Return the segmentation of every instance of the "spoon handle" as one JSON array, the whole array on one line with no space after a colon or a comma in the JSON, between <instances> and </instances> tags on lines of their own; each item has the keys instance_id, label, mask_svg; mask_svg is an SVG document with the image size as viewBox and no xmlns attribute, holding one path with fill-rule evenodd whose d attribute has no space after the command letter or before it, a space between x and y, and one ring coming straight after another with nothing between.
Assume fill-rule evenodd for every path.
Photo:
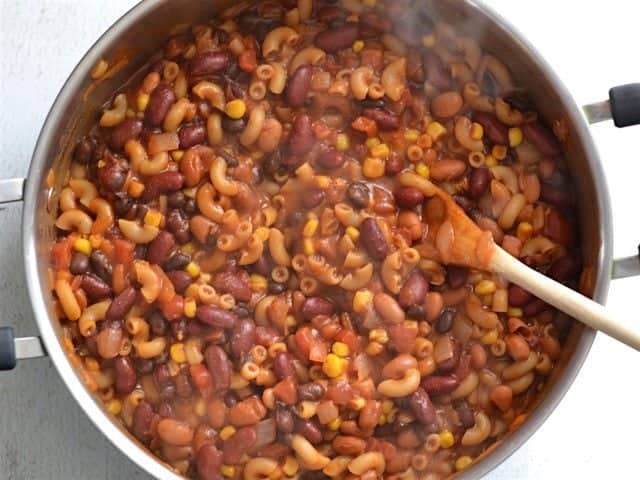
<instances>
[{"instance_id":1,"label":"spoon handle","mask_svg":"<svg viewBox=\"0 0 640 480\"><path fill-rule=\"evenodd\" d=\"M603 306L560 283L555 281L528 267L496 245L490 264L490 270L503 276L510 281L524 288L539 298L569 315L577 320L594 329L601 331L640 352L640 329L633 329L631 322L613 318L609 311Z\"/></svg>"}]
</instances>

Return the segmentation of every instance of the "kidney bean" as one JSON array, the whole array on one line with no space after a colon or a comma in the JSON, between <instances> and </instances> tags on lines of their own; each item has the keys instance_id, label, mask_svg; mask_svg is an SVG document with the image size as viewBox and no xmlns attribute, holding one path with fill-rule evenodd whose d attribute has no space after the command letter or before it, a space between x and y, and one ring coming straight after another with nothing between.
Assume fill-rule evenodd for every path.
<instances>
[{"instance_id":1,"label":"kidney bean","mask_svg":"<svg viewBox=\"0 0 640 480\"><path fill-rule=\"evenodd\" d=\"M458 113L464 104L464 101L459 93L455 91L446 92L439 95L434 98L431 103L431 110L434 115L441 118L448 118L452 117Z\"/></svg>"},{"instance_id":2,"label":"kidney bean","mask_svg":"<svg viewBox=\"0 0 640 480\"><path fill-rule=\"evenodd\" d=\"M318 383L313 382L297 386L299 400L317 401L321 399L326 394L326 389L323 385Z\"/></svg>"},{"instance_id":3,"label":"kidney bean","mask_svg":"<svg viewBox=\"0 0 640 480\"><path fill-rule=\"evenodd\" d=\"M292 433L294 429L295 424L295 420L293 414L287 407L279 405L276 409L275 416L276 423L278 431L285 433Z\"/></svg>"},{"instance_id":4,"label":"kidney bean","mask_svg":"<svg viewBox=\"0 0 640 480\"><path fill-rule=\"evenodd\" d=\"M362 115L375 121L380 131L390 131L397 130L400 126L400 119L398 115L385 109L375 108L365 108L362 113Z\"/></svg>"},{"instance_id":5,"label":"kidney bean","mask_svg":"<svg viewBox=\"0 0 640 480\"><path fill-rule=\"evenodd\" d=\"M151 437L151 425L154 414L152 406L146 400L141 400L134 410L132 420L131 431L136 438L145 443L149 441Z\"/></svg>"},{"instance_id":6,"label":"kidney bean","mask_svg":"<svg viewBox=\"0 0 640 480\"><path fill-rule=\"evenodd\" d=\"M216 275L213 279L212 285L217 291L230 294L237 300L246 302L250 300L252 293L249 284L247 274L241 275L240 273L228 272L223 272Z\"/></svg>"},{"instance_id":7,"label":"kidney bean","mask_svg":"<svg viewBox=\"0 0 640 480\"><path fill-rule=\"evenodd\" d=\"M370 191L368 187L365 183L360 182L356 182L350 184L347 190L347 196L350 201L357 209L361 209L365 208L369 205L370 199Z\"/></svg>"},{"instance_id":8,"label":"kidney bean","mask_svg":"<svg viewBox=\"0 0 640 480\"><path fill-rule=\"evenodd\" d=\"M465 172L467 168L467 165L464 161L456 159L445 159L447 158L436 161L432 165L430 171L431 178L436 181L445 182L455 180L461 177Z\"/></svg>"},{"instance_id":9,"label":"kidney bean","mask_svg":"<svg viewBox=\"0 0 640 480\"><path fill-rule=\"evenodd\" d=\"M500 122L495 115L485 112L475 111L473 115L473 120L482 126L485 134L489 140L495 144L502 145L509 145L508 127Z\"/></svg>"},{"instance_id":10,"label":"kidney bean","mask_svg":"<svg viewBox=\"0 0 640 480\"><path fill-rule=\"evenodd\" d=\"M446 310L437 318L435 325L435 330L439 333L443 334L449 332L452 328L456 313L454 310Z\"/></svg>"},{"instance_id":11,"label":"kidney bean","mask_svg":"<svg viewBox=\"0 0 640 480\"><path fill-rule=\"evenodd\" d=\"M153 371L153 376L155 383L160 389L168 384L172 383L172 379L168 367L165 363L161 363L156 365Z\"/></svg>"},{"instance_id":12,"label":"kidney bean","mask_svg":"<svg viewBox=\"0 0 640 480\"><path fill-rule=\"evenodd\" d=\"M471 408L468 402L464 399L459 399L454 401L453 405L462 426L466 429L473 427L475 424L475 419Z\"/></svg>"},{"instance_id":13,"label":"kidney bean","mask_svg":"<svg viewBox=\"0 0 640 480\"><path fill-rule=\"evenodd\" d=\"M194 435L194 429L186 423L170 418L164 418L158 422L157 431L159 438L164 442L170 445L181 446L190 444Z\"/></svg>"},{"instance_id":14,"label":"kidney bean","mask_svg":"<svg viewBox=\"0 0 640 480\"><path fill-rule=\"evenodd\" d=\"M415 270L408 278L400 290L398 297L398 303L405 309L411 306L421 304L424 300L429 288L428 283L420 271Z\"/></svg>"},{"instance_id":15,"label":"kidney bean","mask_svg":"<svg viewBox=\"0 0 640 480\"><path fill-rule=\"evenodd\" d=\"M278 352L274 358L273 363L274 367L274 371L278 379L283 379L287 377L296 377L296 370L293 363L293 357L290 353L286 352Z\"/></svg>"},{"instance_id":16,"label":"kidney bean","mask_svg":"<svg viewBox=\"0 0 640 480\"><path fill-rule=\"evenodd\" d=\"M256 334L256 328L254 322L249 319L242 319L233 328L229 341L231 354L235 359L242 359L247 355L251 348L255 344Z\"/></svg>"},{"instance_id":17,"label":"kidney bean","mask_svg":"<svg viewBox=\"0 0 640 480\"><path fill-rule=\"evenodd\" d=\"M206 139L206 130L204 126L196 124L192 124L181 127L178 133L179 141L179 145L180 149L187 149L196 145L204 143Z\"/></svg>"},{"instance_id":18,"label":"kidney bean","mask_svg":"<svg viewBox=\"0 0 640 480\"><path fill-rule=\"evenodd\" d=\"M111 287L101 279L95 275L88 272L81 277L81 287L85 292L91 301L96 302L109 297L112 293Z\"/></svg>"},{"instance_id":19,"label":"kidney bean","mask_svg":"<svg viewBox=\"0 0 640 480\"><path fill-rule=\"evenodd\" d=\"M162 230L149 245L147 250L146 257L149 263L158 264L162 264L169 256L175 244L175 238L170 232Z\"/></svg>"},{"instance_id":20,"label":"kidney bean","mask_svg":"<svg viewBox=\"0 0 640 480\"><path fill-rule=\"evenodd\" d=\"M489 169L485 167L479 168L473 168L469 177L469 193L473 199L477 199L481 197L486 191L491 179L491 175Z\"/></svg>"},{"instance_id":21,"label":"kidney bean","mask_svg":"<svg viewBox=\"0 0 640 480\"><path fill-rule=\"evenodd\" d=\"M530 351L530 347L526 340L522 336L514 334L506 335L504 340L507 348L507 353L512 357L514 361L522 361L529 357Z\"/></svg>"},{"instance_id":22,"label":"kidney bean","mask_svg":"<svg viewBox=\"0 0 640 480\"><path fill-rule=\"evenodd\" d=\"M163 269L168 272L175 270L181 270L185 268L189 263L191 261L191 257L189 255L182 252L176 252L163 263Z\"/></svg>"},{"instance_id":23,"label":"kidney bean","mask_svg":"<svg viewBox=\"0 0 640 480\"><path fill-rule=\"evenodd\" d=\"M556 156L562 154L562 149L557 139L550 130L538 123L524 123L521 128L524 135L539 151L545 155L552 156Z\"/></svg>"},{"instance_id":24,"label":"kidney bean","mask_svg":"<svg viewBox=\"0 0 640 480\"><path fill-rule=\"evenodd\" d=\"M228 53L224 52L207 52L196 55L189 63L189 75L192 77L197 77L211 75L223 70L227 67L230 61Z\"/></svg>"},{"instance_id":25,"label":"kidney bean","mask_svg":"<svg viewBox=\"0 0 640 480\"><path fill-rule=\"evenodd\" d=\"M192 282L191 276L186 272L182 270L173 270L165 273L173 285L175 289L178 294L183 294Z\"/></svg>"},{"instance_id":26,"label":"kidney bean","mask_svg":"<svg viewBox=\"0 0 640 480\"><path fill-rule=\"evenodd\" d=\"M113 128L110 139L109 145L115 150L122 150L127 141L132 140L136 140L139 138L143 128L143 124L141 120L133 118L128 118Z\"/></svg>"},{"instance_id":27,"label":"kidney bean","mask_svg":"<svg viewBox=\"0 0 640 480\"><path fill-rule=\"evenodd\" d=\"M305 154L310 151L315 142L315 137L313 131L311 117L305 113L299 113L294 120L288 142L289 150L290 153L295 156L300 156Z\"/></svg>"},{"instance_id":28,"label":"kidney bean","mask_svg":"<svg viewBox=\"0 0 640 480\"><path fill-rule=\"evenodd\" d=\"M421 384L425 391L430 395L441 395L450 393L458 387L460 381L455 377L451 375L447 376L430 375L422 380Z\"/></svg>"},{"instance_id":29,"label":"kidney bean","mask_svg":"<svg viewBox=\"0 0 640 480\"><path fill-rule=\"evenodd\" d=\"M197 307L196 314L197 318L202 322L216 327L228 329L234 327L237 323L239 319L235 314L214 305L202 305Z\"/></svg>"},{"instance_id":30,"label":"kidney bean","mask_svg":"<svg viewBox=\"0 0 640 480\"><path fill-rule=\"evenodd\" d=\"M199 480L223 480L224 478L220 471L220 468L223 462L223 454L216 447L214 443L208 442L202 445L196 454L195 463Z\"/></svg>"},{"instance_id":31,"label":"kidney bean","mask_svg":"<svg viewBox=\"0 0 640 480\"><path fill-rule=\"evenodd\" d=\"M347 23L339 27L325 30L317 34L314 39L314 45L328 53L334 53L340 50L351 47L358 37L359 31L358 25L354 23Z\"/></svg>"},{"instance_id":32,"label":"kidney bean","mask_svg":"<svg viewBox=\"0 0 640 480\"><path fill-rule=\"evenodd\" d=\"M436 411L426 391L422 388L418 388L409 398L409 405L417 420L421 423L426 425L430 425L434 423L436 419Z\"/></svg>"},{"instance_id":33,"label":"kidney bean","mask_svg":"<svg viewBox=\"0 0 640 480\"><path fill-rule=\"evenodd\" d=\"M88 137L84 137L79 141L74 149L73 156L74 161L82 165L87 165L92 158L95 146L95 141Z\"/></svg>"},{"instance_id":34,"label":"kidney bean","mask_svg":"<svg viewBox=\"0 0 640 480\"><path fill-rule=\"evenodd\" d=\"M547 273L548 276L560 282L565 282L574 279L579 275L581 267L581 260L575 255L569 254L555 260L551 265Z\"/></svg>"},{"instance_id":35,"label":"kidney bean","mask_svg":"<svg viewBox=\"0 0 640 480\"><path fill-rule=\"evenodd\" d=\"M254 425L260 421L267 413L266 408L258 398L254 397L250 397L232 406L229 411L229 419L232 424L237 427L252 425Z\"/></svg>"},{"instance_id":36,"label":"kidney bean","mask_svg":"<svg viewBox=\"0 0 640 480\"><path fill-rule=\"evenodd\" d=\"M325 298L317 297L309 297L304 302L301 309L301 313L304 319L308 321L319 315L332 316L335 310L334 304Z\"/></svg>"},{"instance_id":37,"label":"kidney bean","mask_svg":"<svg viewBox=\"0 0 640 480\"><path fill-rule=\"evenodd\" d=\"M148 179L145 185L145 188L142 195L142 199L144 202L148 202L161 194L171 193L182 188L184 184L184 177L181 173L174 171L166 171L153 176Z\"/></svg>"},{"instance_id":38,"label":"kidney bean","mask_svg":"<svg viewBox=\"0 0 640 480\"><path fill-rule=\"evenodd\" d=\"M163 122L166 115L171 107L176 101L176 96L171 86L164 84L160 84L151 92L145 113L145 122L151 126L160 126Z\"/></svg>"},{"instance_id":39,"label":"kidney bean","mask_svg":"<svg viewBox=\"0 0 640 480\"><path fill-rule=\"evenodd\" d=\"M122 320L125 316L134 305L137 296L137 292L134 287L129 286L114 298L107 311L105 317L106 320Z\"/></svg>"},{"instance_id":40,"label":"kidney bean","mask_svg":"<svg viewBox=\"0 0 640 480\"><path fill-rule=\"evenodd\" d=\"M509 305L515 307L523 307L533 299L533 295L529 292L518 285L513 284L509 286L508 295Z\"/></svg>"},{"instance_id":41,"label":"kidney bean","mask_svg":"<svg viewBox=\"0 0 640 480\"><path fill-rule=\"evenodd\" d=\"M366 400L366 402L364 407L360 410L360 413L358 419L358 425L362 430L367 430L375 428L378 424L380 417L381 411L381 403L372 399Z\"/></svg>"},{"instance_id":42,"label":"kidney bean","mask_svg":"<svg viewBox=\"0 0 640 480\"><path fill-rule=\"evenodd\" d=\"M414 327L406 326L402 324L397 325L391 325L387 327L387 330L391 346L397 351L401 353L408 353L412 351L418 334L418 329Z\"/></svg>"},{"instance_id":43,"label":"kidney bean","mask_svg":"<svg viewBox=\"0 0 640 480\"><path fill-rule=\"evenodd\" d=\"M142 375L146 375L152 373L154 365L153 360L149 359L135 358L135 364L137 372Z\"/></svg>"},{"instance_id":44,"label":"kidney bean","mask_svg":"<svg viewBox=\"0 0 640 480\"><path fill-rule=\"evenodd\" d=\"M311 443L315 445L319 444L323 441L323 437L322 432L318 426L314 421L307 419L297 418L295 424L295 432L301 435L307 439Z\"/></svg>"},{"instance_id":45,"label":"kidney bean","mask_svg":"<svg viewBox=\"0 0 640 480\"><path fill-rule=\"evenodd\" d=\"M87 272L89 268L89 257L83 253L75 251L72 255L70 265L70 272L74 275L79 275Z\"/></svg>"},{"instance_id":46,"label":"kidney bean","mask_svg":"<svg viewBox=\"0 0 640 480\"><path fill-rule=\"evenodd\" d=\"M413 187L401 187L396 189L394 193L395 201L399 207L407 209L411 209L416 207L421 204L424 200L424 195L417 189Z\"/></svg>"},{"instance_id":47,"label":"kidney bean","mask_svg":"<svg viewBox=\"0 0 640 480\"><path fill-rule=\"evenodd\" d=\"M115 391L121 394L127 394L133 391L136 387L137 379L136 371L133 360L129 356L125 357L120 356L114 361L115 377L116 375L115 384Z\"/></svg>"},{"instance_id":48,"label":"kidney bean","mask_svg":"<svg viewBox=\"0 0 640 480\"><path fill-rule=\"evenodd\" d=\"M325 191L316 189L312 189L304 193L301 198L303 206L307 209L312 209L320 205L324 201L325 197Z\"/></svg>"},{"instance_id":49,"label":"kidney bean","mask_svg":"<svg viewBox=\"0 0 640 480\"><path fill-rule=\"evenodd\" d=\"M106 190L113 193L119 192L125 182L128 172L128 165L124 159L118 159L109 154L103 157L104 164L98 168L98 179L101 186Z\"/></svg>"},{"instance_id":50,"label":"kidney bean","mask_svg":"<svg viewBox=\"0 0 640 480\"><path fill-rule=\"evenodd\" d=\"M525 316L532 316L537 315L541 313L549 307L542 299L535 298L526 304L523 308L523 312Z\"/></svg>"},{"instance_id":51,"label":"kidney bean","mask_svg":"<svg viewBox=\"0 0 640 480\"><path fill-rule=\"evenodd\" d=\"M263 346L267 347L273 343L278 341L282 339L282 337L273 327L267 326L256 326L256 343Z\"/></svg>"},{"instance_id":52,"label":"kidney bean","mask_svg":"<svg viewBox=\"0 0 640 480\"><path fill-rule=\"evenodd\" d=\"M189 398L193 393L193 389L186 374L181 374L176 375L175 380L176 392L179 397L185 398Z\"/></svg>"},{"instance_id":53,"label":"kidney bean","mask_svg":"<svg viewBox=\"0 0 640 480\"><path fill-rule=\"evenodd\" d=\"M212 378L213 386L215 391L224 391L228 389L230 384L233 368L231 362L222 348L217 345L209 345L204 352L204 359Z\"/></svg>"},{"instance_id":54,"label":"kidney bean","mask_svg":"<svg viewBox=\"0 0 640 480\"><path fill-rule=\"evenodd\" d=\"M456 289L464 286L467 280L469 273L469 269L466 267L451 265L447 267L447 281L449 285L452 289Z\"/></svg>"},{"instance_id":55,"label":"kidney bean","mask_svg":"<svg viewBox=\"0 0 640 480\"><path fill-rule=\"evenodd\" d=\"M223 451L223 459L225 464L237 464L243 455L251 449L256 444L257 438L256 428L253 426L247 426L237 430L231 437L224 442Z\"/></svg>"},{"instance_id":56,"label":"kidney bean","mask_svg":"<svg viewBox=\"0 0 640 480\"><path fill-rule=\"evenodd\" d=\"M541 200L562 210L568 209L574 205L574 198L570 189L555 186L544 181L541 185L540 196Z\"/></svg>"},{"instance_id":57,"label":"kidney bean","mask_svg":"<svg viewBox=\"0 0 640 480\"><path fill-rule=\"evenodd\" d=\"M321 155L317 158L316 163L321 167L328 170L339 168L344 164L346 160L345 155L340 152L332 150Z\"/></svg>"},{"instance_id":58,"label":"kidney bean","mask_svg":"<svg viewBox=\"0 0 640 480\"><path fill-rule=\"evenodd\" d=\"M555 209L551 208L546 216L544 228L544 234L552 240L564 246L572 246L574 238L573 233L574 229L569 221L559 212Z\"/></svg>"},{"instance_id":59,"label":"kidney bean","mask_svg":"<svg viewBox=\"0 0 640 480\"><path fill-rule=\"evenodd\" d=\"M361 226L361 240L365 248L371 257L376 260L383 260L386 256L388 252L388 245L379 226L374 218L368 217L363 222Z\"/></svg>"},{"instance_id":60,"label":"kidney bean","mask_svg":"<svg viewBox=\"0 0 640 480\"><path fill-rule=\"evenodd\" d=\"M289 78L287 88L285 95L285 100L288 105L293 108L300 108L304 105L311 83L313 68L311 65L302 65L296 69L293 75Z\"/></svg>"},{"instance_id":61,"label":"kidney bean","mask_svg":"<svg viewBox=\"0 0 640 480\"><path fill-rule=\"evenodd\" d=\"M396 151L392 151L387 159L385 166L385 174L389 176L394 176L401 172L404 168L405 164L402 156Z\"/></svg>"}]
</instances>

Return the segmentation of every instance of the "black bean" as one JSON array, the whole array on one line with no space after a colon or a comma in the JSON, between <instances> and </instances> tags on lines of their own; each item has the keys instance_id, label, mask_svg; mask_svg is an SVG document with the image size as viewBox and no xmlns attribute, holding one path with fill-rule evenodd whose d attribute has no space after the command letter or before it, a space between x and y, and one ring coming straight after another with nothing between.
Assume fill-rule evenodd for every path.
<instances>
[{"instance_id":1,"label":"black bean","mask_svg":"<svg viewBox=\"0 0 640 480\"><path fill-rule=\"evenodd\" d=\"M448 332L452 327L456 314L455 310L445 310L435 322L435 330L439 333L443 334Z\"/></svg>"},{"instance_id":2,"label":"black bean","mask_svg":"<svg viewBox=\"0 0 640 480\"><path fill-rule=\"evenodd\" d=\"M166 332L168 324L166 320L162 314L158 311L153 311L149 316L148 320L150 329L152 333L156 336L164 336Z\"/></svg>"},{"instance_id":3,"label":"black bean","mask_svg":"<svg viewBox=\"0 0 640 480\"><path fill-rule=\"evenodd\" d=\"M91 254L90 258L90 262L93 272L105 282L108 284L111 284L113 269L112 265L109 259L102 251L98 250L94 250Z\"/></svg>"},{"instance_id":4,"label":"black bean","mask_svg":"<svg viewBox=\"0 0 640 480\"><path fill-rule=\"evenodd\" d=\"M77 251L72 254L70 266L70 272L74 275L79 275L84 273L88 271L89 267L89 256Z\"/></svg>"},{"instance_id":5,"label":"black bean","mask_svg":"<svg viewBox=\"0 0 640 480\"><path fill-rule=\"evenodd\" d=\"M182 252L176 252L167 260L163 264L163 269L167 271L177 270L181 270L185 268L189 263L191 261L191 257L189 255Z\"/></svg>"}]
</instances>

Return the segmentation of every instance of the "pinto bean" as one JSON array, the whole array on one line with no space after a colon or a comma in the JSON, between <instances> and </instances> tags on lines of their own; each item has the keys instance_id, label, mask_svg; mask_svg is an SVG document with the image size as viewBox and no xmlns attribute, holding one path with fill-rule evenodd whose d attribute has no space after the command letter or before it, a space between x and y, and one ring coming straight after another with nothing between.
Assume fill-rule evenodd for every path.
<instances>
[{"instance_id":1,"label":"pinto bean","mask_svg":"<svg viewBox=\"0 0 640 480\"><path fill-rule=\"evenodd\" d=\"M431 110L434 115L441 118L449 118L454 116L459 112L463 105L464 101L459 93L454 91L446 92L439 95L434 98L431 104Z\"/></svg>"},{"instance_id":2,"label":"pinto bean","mask_svg":"<svg viewBox=\"0 0 640 480\"><path fill-rule=\"evenodd\" d=\"M109 143L110 147L116 150L122 150L126 142L130 140L137 140L142 132L143 124L141 120L131 118L127 118L112 129Z\"/></svg>"},{"instance_id":3,"label":"pinto bean","mask_svg":"<svg viewBox=\"0 0 640 480\"><path fill-rule=\"evenodd\" d=\"M399 207L407 209L411 209L421 205L424 200L424 195L417 189L413 187L401 187L395 190L394 195L396 202Z\"/></svg>"},{"instance_id":4,"label":"pinto bean","mask_svg":"<svg viewBox=\"0 0 640 480\"><path fill-rule=\"evenodd\" d=\"M409 404L413 413L418 421L426 425L432 425L436 419L436 411L426 391L422 388L418 388L409 398Z\"/></svg>"},{"instance_id":5,"label":"pinto bean","mask_svg":"<svg viewBox=\"0 0 640 480\"><path fill-rule=\"evenodd\" d=\"M366 445L366 441L356 436L342 435L338 435L333 439L332 444L333 449L340 455L352 456L355 457L364 452Z\"/></svg>"},{"instance_id":6,"label":"pinto bean","mask_svg":"<svg viewBox=\"0 0 640 480\"><path fill-rule=\"evenodd\" d=\"M225 69L228 65L230 61L229 53L218 51L220 52L207 52L194 56L189 63L189 75L192 77L200 77L214 74Z\"/></svg>"},{"instance_id":7,"label":"pinto bean","mask_svg":"<svg viewBox=\"0 0 640 480\"><path fill-rule=\"evenodd\" d=\"M114 367L116 376L115 385L115 390L121 394L128 394L134 390L137 382L137 378L135 366L132 358L128 356L126 357L117 357L114 363Z\"/></svg>"},{"instance_id":8,"label":"pinto bean","mask_svg":"<svg viewBox=\"0 0 640 480\"><path fill-rule=\"evenodd\" d=\"M99 277L91 273L87 273L81 276L81 287L85 292L91 301L96 302L109 297L112 293L111 287Z\"/></svg>"},{"instance_id":9,"label":"pinto bean","mask_svg":"<svg viewBox=\"0 0 640 480\"><path fill-rule=\"evenodd\" d=\"M114 298L107 311L105 317L106 320L122 320L133 306L137 296L137 292L134 287L129 286Z\"/></svg>"},{"instance_id":10,"label":"pinto bean","mask_svg":"<svg viewBox=\"0 0 640 480\"><path fill-rule=\"evenodd\" d=\"M228 329L229 328L233 328L237 323L239 319L235 314L214 305L199 305L196 311L196 317L202 322L216 327Z\"/></svg>"},{"instance_id":11,"label":"pinto bean","mask_svg":"<svg viewBox=\"0 0 640 480\"><path fill-rule=\"evenodd\" d=\"M190 444L194 436L194 429L186 423L174 419L166 418L158 421L157 430L159 438L164 442L170 445L182 446Z\"/></svg>"},{"instance_id":12,"label":"pinto bean","mask_svg":"<svg viewBox=\"0 0 640 480\"><path fill-rule=\"evenodd\" d=\"M354 23L348 23L336 28L330 28L319 33L318 33L314 39L314 45L328 53L334 53L340 50L351 47L358 37L359 31L358 25Z\"/></svg>"},{"instance_id":13,"label":"pinto bean","mask_svg":"<svg viewBox=\"0 0 640 480\"><path fill-rule=\"evenodd\" d=\"M467 165L463 160L451 159L442 159L433 163L430 170L430 174L432 179L439 182L446 182L455 180L461 177L465 172L467 168Z\"/></svg>"},{"instance_id":14,"label":"pinto bean","mask_svg":"<svg viewBox=\"0 0 640 480\"><path fill-rule=\"evenodd\" d=\"M184 177L181 173L173 171L166 171L153 176L147 180L144 191L141 199L145 202L152 200L161 194L171 193L181 189L184 184Z\"/></svg>"},{"instance_id":15,"label":"pinto bean","mask_svg":"<svg viewBox=\"0 0 640 480\"><path fill-rule=\"evenodd\" d=\"M259 422L266 414L266 408L258 398L254 397L250 397L232 406L229 411L229 420L234 426L239 427L253 425Z\"/></svg>"},{"instance_id":16,"label":"pinto bean","mask_svg":"<svg viewBox=\"0 0 640 480\"><path fill-rule=\"evenodd\" d=\"M223 451L223 459L225 464L237 464L243 455L250 450L256 443L257 439L256 428L253 426L247 426L237 430L231 437L224 442Z\"/></svg>"},{"instance_id":17,"label":"pinto bean","mask_svg":"<svg viewBox=\"0 0 640 480\"><path fill-rule=\"evenodd\" d=\"M476 111L473 115L473 120L482 126L488 139L495 144L502 145L509 145L508 127L500 122L495 115L484 112Z\"/></svg>"},{"instance_id":18,"label":"pinto bean","mask_svg":"<svg viewBox=\"0 0 640 480\"><path fill-rule=\"evenodd\" d=\"M229 341L231 354L235 359L243 359L249 352L251 348L255 343L256 335L256 327L254 322L249 319L242 319L233 328Z\"/></svg>"},{"instance_id":19,"label":"pinto bean","mask_svg":"<svg viewBox=\"0 0 640 480\"><path fill-rule=\"evenodd\" d=\"M381 410L381 403L375 400L370 399L366 401L366 402L364 407L360 410L360 413L358 419L358 425L361 429L366 430L374 428L378 423L380 418Z\"/></svg>"},{"instance_id":20,"label":"pinto bean","mask_svg":"<svg viewBox=\"0 0 640 480\"><path fill-rule=\"evenodd\" d=\"M335 310L335 307L333 303L321 297L309 297L304 302L301 309L301 313L304 319L308 321L319 315L332 316Z\"/></svg>"},{"instance_id":21,"label":"pinto bean","mask_svg":"<svg viewBox=\"0 0 640 480\"><path fill-rule=\"evenodd\" d=\"M398 115L385 109L375 108L365 108L362 113L362 115L375 121L380 131L390 131L397 130L400 126L400 119Z\"/></svg>"},{"instance_id":22,"label":"pinto bean","mask_svg":"<svg viewBox=\"0 0 640 480\"><path fill-rule=\"evenodd\" d=\"M365 248L371 257L376 260L382 260L386 257L389 247L385 239L379 226L374 218L369 217L364 220L361 226L361 240Z\"/></svg>"},{"instance_id":23,"label":"pinto bean","mask_svg":"<svg viewBox=\"0 0 640 480\"><path fill-rule=\"evenodd\" d=\"M307 94L310 88L313 71L313 67L310 65L300 65L289 79L285 98L288 105L293 108L301 108L305 102Z\"/></svg>"},{"instance_id":24,"label":"pinto bean","mask_svg":"<svg viewBox=\"0 0 640 480\"><path fill-rule=\"evenodd\" d=\"M204 352L204 359L212 378L214 389L217 391L224 391L228 389L230 384L233 367L227 355L221 347L217 345L209 345Z\"/></svg>"},{"instance_id":25,"label":"pinto bean","mask_svg":"<svg viewBox=\"0 0 640 480\"><path fill-rule=\"evenodd\" d=\"M145 113L145 122L151 126L160 126L163 122L166 115L171 107L176 101L176 95L172 88L166 84L160 84L151 92Z\"/></svg>"},{"instance_id":26,"label":"pinto bean","mask_svg":"<svg viewBox=\"0 0 640 480\"><path fill-rule=\"evenodd\" d=\"M422 304L428 291L428 283L421 272L415 270L408 278L402 287L398 295L398 301L401 306L406 309L407 308L414 305Z\"/></svg>"},{"instance_id":27,"label":"pinto bean","mask_svg":"<svg viewBox=\"0 0 640 480\"><path fill-rule=\"evenodd\" d=\"M290 153L295 156L300 156L306 154L312 147L315 142L315 137L313 131L311 117L305 113L299 113L294 120L288 142L289 150Z\"/></svg>"}]
</instances>

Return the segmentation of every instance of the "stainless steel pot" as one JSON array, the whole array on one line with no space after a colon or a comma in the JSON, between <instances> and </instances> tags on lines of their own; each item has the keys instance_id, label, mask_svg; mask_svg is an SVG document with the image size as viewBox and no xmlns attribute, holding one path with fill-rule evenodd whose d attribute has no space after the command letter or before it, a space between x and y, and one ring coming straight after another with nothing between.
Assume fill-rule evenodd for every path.
<instances>
[{"instance_id":1,"label":"stainless steel pot","mask_svg":"<svg viewBox=\"0 0 640 480\"><path fill-rule=\"evenodd\" d=\"M0 203L23 200L23 250L28 289L41 337L14 339L9 329L0 329L0 364L44 355L43 344L62 378L82 409L111 442L140 467L155 477L169 479L180 478L105 414L100 402L84 386L68 359L60 340L60 326L53 313L47 274L50 241L54 234L53 204L46 184L49 170L62 171L68 167L75 140L86 133L102 104L155 53L160 50L167 33L178 25L208 18L233 1L189 0L146 0L129 11L98 40L74 70L58 96L43 127L34 152L28 178L0 181ZM585 269L590 272L585 287L598 302L605 302L611 276L620 277L640 274L640 263L636 256L612 263L612 227L610 201L600 161L583 116L558 78L530 44L501 17L476 0L428 0L422 5L435 16L455 24L479 37L483 46L508 64L520 85L527 87L546 119L564 119L569 127L568 160L579 193ZM526 441L545 420L565 394L586 358L595 336L595 331L576 324L571 332L562 361L552 376L537 406L522 426L488 452L459 478L479 478L497 466ZM640 97L633 88L613 91L612 101L590 106L586 111L595 121L609 118L611 109L618 114L616 124L620 126L640 121ZM124 66L113 78L93 86L85 101L82 97L91 84L90 70L103 57L112 64L121 60Z\"/></svg>"}]
</instances>

